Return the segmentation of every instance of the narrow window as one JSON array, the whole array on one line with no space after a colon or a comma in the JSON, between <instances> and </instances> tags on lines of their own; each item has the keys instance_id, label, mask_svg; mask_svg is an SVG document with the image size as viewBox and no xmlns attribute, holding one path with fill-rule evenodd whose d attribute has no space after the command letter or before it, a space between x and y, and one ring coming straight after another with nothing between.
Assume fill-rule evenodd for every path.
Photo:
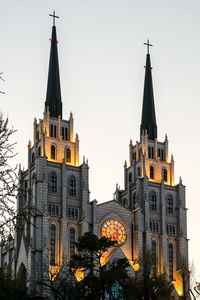
<instances>
[{"instance_id":1,"label":"narrow window","mask_svg":"<svg viewBox=\"0 0 200 300\"><path fill-rule=\"evenodd\" d=\"M169 193L167 196L167 213L172 214L173 214L173 198Z\"/></svg>"},{"instance_id":2,"label":"narrow window","mask_svg":"<svg viewBox=\"0 0 200 300\"><path fill-rule=\"evenodd\" d=\"M68 148L67 147L66 154L66 162L70 163L71 161L71 150Z\"/></svg>"},{"instance_id":3,"label":"narrow window","mask_svg":"<svg viewBox=\"0 0 200 300\"><path fill-rule=\"evenodd\" d=\"M53 137L56 138L57 136L57 128L54 124L53 129Z\"/></svg>"},{"instance_id":4,"label":"narrow window","mask_svg":"<svg viewBox=\"0 0 200 300\"><path fill-rule=\"evenodd\" d=\"M168 255L169 271L169 277L172 282L173 280L173 247L172 243L169 243L168 248Z\"/></svg>"},{"instance_id":5,"label":"narrow window","mask_svg":"<svg viewBox=\"0 0 200 300\"><path fill-rule=\"evenodd\" d=\"M152 221L150 221L150 229L152 232Z\"/></svg>"},{"instance_id":6,"label":"narrow window","mask_svg":"<svg viewBox=\"0 0 200 300\"><path fill-rule=\"evenodd\" d=\"M56 238L56 227L53 223L51 226L50 242L50 263L51 265L55 265L55 254Z\"/></svg>"},{"instance_id":7,"label":"narrow window","mask_svg":"<svg viewBox=\"0 0 200 300\"><path fill-rule=\"evenodd\" d=\"M167 182L168 180L167 169L164 169L163 172L163 176L164 182Z\"/></svg>"},{"instance_id":8,"label":"narrow window","mask_svg":"<svg viewBox=\"0 0 200 300\"><path fill-rule=\"evenodd\" d=\"M49 191L52 192L57 192L57 177L55 172L51 172L49 176Z\"/></svg>"},{"instance_id":9,"label":"narrow window","mask_svg":"<svg viewBox=\"0 0 200 300\"><path fill-rule=\"evenodd\" d=\"M38 156L41 156L41 147L39 147L38 150Z\"/></svg>"},{"instance_id":10,"label":"narrow window","mask_svg":"<svg viewBox=\"0 0 200 300\"><path fill-rule=\"evenodd\" d=\"M148 158L151 158L151 147L148 147Z\"/></svg>"},{"instance_id":11,"label":"narrow window","mask_svg":"<svg viewBox=\"0 0 200 300\"><path fill-rule=\"evenodd\" d=\"M55 159L54 160L56 159L56 149L55 145L51 145L51 159Z\"/></svg>"},{"instance_id":12,"label":"narrow window","mask_svg":"<svg viewBox=\"0 0 200 300\"><path fill-rule=\"evenodd\" d=\"M59 207L60 206L56 205L56 216L59 216Z\"/></svg>"},{"instance_id":13,"label":"narrow window","mask_svg":"<svg viewBox=\"0 0 200 300\"><path fill-rule=\"evenodd\" d=\"M154 170L153 166L150 166L150 179L154 179Z\"/></svg>"},{"instance_id":14,"label":"narrow window","mask_svg":"<svg viewBox=\"0 0 200 300\"><path fill-rule=\"evenodd\" d=\"M70 257L72 257L75 253L75 230L72 226L70 229Z\"/></svg>"},{"instance_id":15,"label":"narrow window","mask_svg":"<svg viewBox=\"0 0 200 300\"><path fill-rule=\"evenodd\" d=\"M69 182L69 194L75 196L76 194L76 180L74 176L71 176Z\"/></svg>"},{"instance_id":16,"label":"narrow window","mask_svg":"<svg viewBox=\"0 0 200 300\"><path fill-rule=\"evenodd\" d=\"M138 166L137 171L138 177L142 176L141 175L141 168L139 167Z\"/></svg>"},{"instance_id":17,"label":"narrow window","mask_svg":"<svg viewBox=\"0 0 200 300\"><path fill-rule=\"evenodd\" d=\"M67 211L67 217L70 217L71 215L71 210L68 206Z\"/></svg>"},{"instance_id":18,"label":"narrow window","mask_svg":"<svg viewBox=\"0 0 200 300\"><path fill-rule=\"evenodd\" d=\"M53 129L54 127L51 123L50 130L50 137L53 137Z\"/></svg>"},{"instance_id":19,"label":"narrow window","mask_svg":"<svg viewBox=\"0 0 200 300\"><path fill-rule=\"evenodd\" d=\"M152 257L155 265L156 259L156 241L154 240L152 240Z\"/></svg>"},{"instance_id":20,"label":"narrow window","mask_svg":"<svg viewBox=\"0 0 200 300\"><path fill-rule=\"evenodd\" d=\"M162 156L161 155L161 151L162 150L158 149L158 157Z\"/></svg>"},{"instance_id":21,"label":"narrow window","mask_svg":"<svg viewBox=\"0 0 200 300\"><path fill-rule=\"evenodd\" d=\"M161 153L161 161L164 161L164 152L162 148Z\"/></svg>"},{"instance_id":22,"label":"narrow window","mask_svg":"<svg viewBox=\"0 0 200 300\"><path fill-rule=\"evenodd\" d=\"M150 195L150 209L156 211L157 209L156 195L155 192L151 192Z\"/></svg>"},{"instance_id":23,"label":"narrow window","mask_svg":"<svg viewBox=\"0 0 200 300\"><path fill-rule=\"evenodd\" d=\"M78 219L78 209L75 209L75 219Z\"/></svg>"},{"instance_id":24,"label":"narrow window","mask_svg":"<svg viewBox=\"0 0 200 300\"><path fill-rule=\"evenodd\" d=\"M129 173L129 183L133 182L132 181L132 173Z\"/></svg>"},{"instance_id":25,"label":"narrow window","mask_svg":"<svg viewBox=\"0 0 200 300\"><path fill-rule=\"evenodd\" d=\"M35 159L35 155L36 154L32 153L32 163L34 163Z\"/></svg>"},{"instance_id":26,"label":"narrow window","mask_svg":"<svg viewBox=\"0 0 200 300\"><path fill-rule=\"evenodd\" d=\"M65 140L68 140L68 131L66 127L65 130Z\"/></svg>"}]
</instances>

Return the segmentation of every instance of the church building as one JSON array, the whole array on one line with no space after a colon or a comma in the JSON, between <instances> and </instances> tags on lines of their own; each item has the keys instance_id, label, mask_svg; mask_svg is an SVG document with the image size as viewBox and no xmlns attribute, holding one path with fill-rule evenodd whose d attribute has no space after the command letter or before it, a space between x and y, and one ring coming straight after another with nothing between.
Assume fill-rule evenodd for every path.
<instances>
[{"instance_id":1,"label":"church building","mask_svg":"<svg viewBox=\"0 0 200 300\"><path fill-rule=\"evenodd\" d=\"M63 116L57 45L56 27L54 22L52 31L47 90L43 118L38 120L34 119L33 128L33 142L29 141L28 148L28 170L20 170L20 176L23 186L17 200L17 208L21 209L28 204L34 208L34 212L29 221L24 221L23 229L17 229L11 256L14 258L13 268L17 274L24 273L27 277L28 290L39 295L46 295L45 287L37 283L48 269L45 264L52 270L58 273L76 251L75 241L86 232L92 232L99 237L106 236L111 238L119 244L110 250L105 262L110 259L126 257L134 274L140 269L139 260L145 249L150 251L158 263L158 271L166 273L168 277L173 283L177 292L177 300L182 291L181 267L183 258L188 264L187 215L185 196L185 188L180 177L179 183L174 183L174 157L168 153L168 139L167 134L162 142L158 141L156 117L153 88L151 64L148 41L147 48L143 100L140 130L140 139L134 143L130 139L129 150L129 161L124 164L124 190L117 186L112 200L99 204L94 200L90 201L89 182L89 167L87 161L79 162L79 135L74 133L74 120L71 112L68 120ZM9 255L4 248L1 248L1 265L9 264Z\"/></svg>"}]
</instances>

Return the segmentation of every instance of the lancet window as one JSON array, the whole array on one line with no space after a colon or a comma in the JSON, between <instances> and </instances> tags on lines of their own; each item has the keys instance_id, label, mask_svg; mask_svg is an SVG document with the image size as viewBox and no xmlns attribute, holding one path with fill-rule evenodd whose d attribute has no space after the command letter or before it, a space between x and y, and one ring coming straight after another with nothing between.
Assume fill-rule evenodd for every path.
<instances>
[{"instance_id":1,"label":"lancet window","mask_svg":"<svg viewBox=\"0 0 200 300\"><path fill-rule=\"evenodd\" d=\"M150 196L149 194L150 198L150 209L154 211L158 210L157 209L157 205L156 196L155 192L150 192Z\"/></svg>"},{"instance_id":2,"label":"lancet window","mask_svg":"<svg viewBox=\"0 0 200 300\"><path fill-rule=\"evenodd\" d=\"M49 191L52 192L57 192L57 177L55 172L51 172L49 175Z\"/></svg>"}]
</instances>

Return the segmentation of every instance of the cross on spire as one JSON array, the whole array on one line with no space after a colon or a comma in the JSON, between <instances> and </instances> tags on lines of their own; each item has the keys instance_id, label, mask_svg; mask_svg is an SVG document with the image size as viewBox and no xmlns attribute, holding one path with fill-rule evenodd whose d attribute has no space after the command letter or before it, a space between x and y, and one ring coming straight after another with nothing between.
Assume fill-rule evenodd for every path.
<instances>
[{"instance_id":1,"label":"cross on spire","mask_svg":"<svg viewBox=\"0 0 200 300\"><path fill-rule=\"evenodd\" d=\"M147 54L149 54L149 46L153 46L153 45L149 43L149 39L146 41L148 42L143 44L147 46Z\"/></svg>"},{"instance_id":2,"label":"cross on spire","mask_svg":"<svg viewBox=\"0 0 200 300\"><path fill-rule=\"evenodd\" d=\"M60 17L55 15L55 11L53 11L53 14L49 14L49 16L53 17L53 26L55 26L55 18L59 18Z\"/></svg>"}]
</instances>

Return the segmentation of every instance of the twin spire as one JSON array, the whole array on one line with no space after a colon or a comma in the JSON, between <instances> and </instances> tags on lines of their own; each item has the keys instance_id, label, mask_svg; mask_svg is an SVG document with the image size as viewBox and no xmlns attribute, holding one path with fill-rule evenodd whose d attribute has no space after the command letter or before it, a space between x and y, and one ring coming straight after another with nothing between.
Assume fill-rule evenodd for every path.
<instances>
[{"instance_id":1,"label":"twin spire","mask_svg":"<svg viewBox=\"0 0 200 300\"><path fill-rule=\"evenodd\" d=\"M149 50L149 46L152 46L149 42L148 40L147 43L144 44L147 45L147 51L146 60L145 75L144 88L143 99L142 116L140 130L140 136L142 136L143 132L147 131L148 137L148 138L153 140L158 137L157 136L157 129L156 118L154 102L153 84L152 80L151 65Z\"/></svg>"},{"instance_id":2,"label":"twin spire","mask_svg":"<svg viewBox=\"0 0 200 300\"><path fill-rule=\"evenodd\" d=\"M54 12L52 16L53 18L52 34L51 41L50 57L49 64L49 71L48 76L47 91L45 105L45 111L49 111L51 116L56 118L60 115L62 119L62 111L61 90L60 86L59 65L58 61L57 40L56 33L55 18L59 18L57 17ZM153 46L147 40L146 46L147 44L147 49L146 62L145 73L144 90L143 99L142 116L140 130L140 136L142 136L143 132L147 131L148 137L149 139L153 139L157 138L157 128L155 111L154 100L153 87L152 78L150 57L149 50L149 46Z\"/></svg>"},{"instance_id":3,"label":"twin spire","mask_svg":"<svg viewBox=\"0 0 200 300\"><path fill-rule=\"evenodd\" d=\"M59 17L55 15L55 11L52 16L53 18L52 34L51 39L50 59L49 62L49 71L48 76L47 91L45 105L45 111L49 111L51 116L56 118L60 115L62 119L62 111L61 90L60 86L59 65L58 59L57 42L56 29L55 22L55 18Z\"/></svg>"}]
</instances>

